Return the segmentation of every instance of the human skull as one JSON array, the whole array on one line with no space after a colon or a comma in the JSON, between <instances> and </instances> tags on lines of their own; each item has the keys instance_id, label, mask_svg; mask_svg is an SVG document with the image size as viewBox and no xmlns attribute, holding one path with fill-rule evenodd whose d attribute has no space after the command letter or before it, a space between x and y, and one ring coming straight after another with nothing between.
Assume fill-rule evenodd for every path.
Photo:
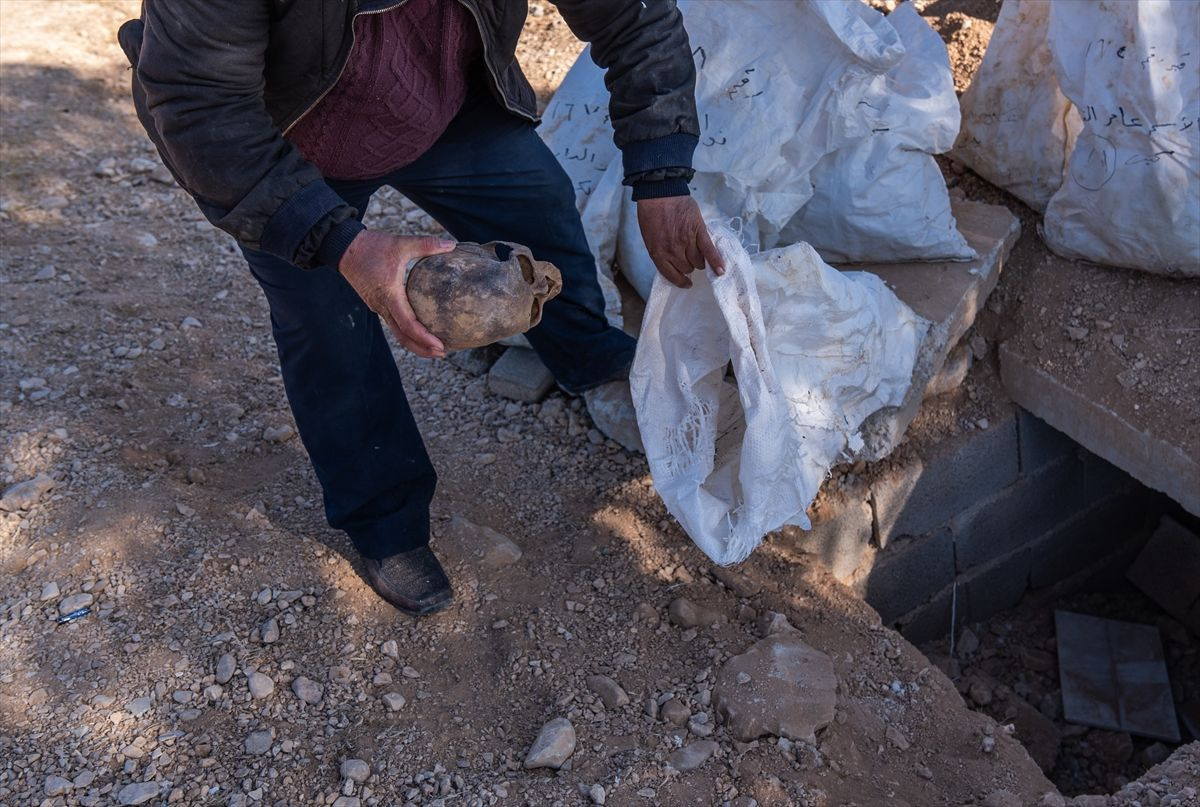
<instances>
[{"instance_id":1,"label":"human skull","mask_svg":"<svg viewBox=\"0 0 1200 807\"><path fill-rule=\"evenodd\" d=\"M529 330L541 320L543 304L557 295L562 287L560 272L551 263L535 260L527 247L507 242L472 243L460 242L453 251L422 257L409 270L406 281L407 296L417 319L450 350L483 346Z\"/></svg>"}]
</instances>

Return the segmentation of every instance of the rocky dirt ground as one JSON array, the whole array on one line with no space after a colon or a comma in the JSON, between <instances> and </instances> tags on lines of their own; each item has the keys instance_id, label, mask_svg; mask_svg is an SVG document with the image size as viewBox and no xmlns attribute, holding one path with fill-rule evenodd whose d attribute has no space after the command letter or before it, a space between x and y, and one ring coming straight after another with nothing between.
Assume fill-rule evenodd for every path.
<instances>
[{"instance_id":1,"label":"rocky dirt ground","mask_svg":"<svg viewBox=\"0 0 1200 807\"><path fill-rule=\"evenodd\" d=\"M39 479L0 521L0 805L367 805L542 804L1055 805L1064 802L1002 721L970 710L949 678L821 570L768 543L734 575L711 568L663 511L642 462L595 432L579 402L556 393L536 406L505 402L456 366L396 354L442 482L434 513L435 543L447 558L459 597L451 611L416 622L375 599L347 542L324 525L317 485L294 433L278 374L263 301L229 239L211 228L165 174L129 110L126 70L113 34L137 2L4 2L0 4L0 455L2 487ZM1190 804L1200 775L1200 750L1185 748L1110 799L1077 804ZM550 6L535 3L523 59L545 97L579 49ZM369 212L377 225L415 234L437 226L399 196L383 194ZM772 659L805 673L801 687L762 686ZM88 614L61 624L59 618L86 606Z\"/></svg>"}]
</instances>

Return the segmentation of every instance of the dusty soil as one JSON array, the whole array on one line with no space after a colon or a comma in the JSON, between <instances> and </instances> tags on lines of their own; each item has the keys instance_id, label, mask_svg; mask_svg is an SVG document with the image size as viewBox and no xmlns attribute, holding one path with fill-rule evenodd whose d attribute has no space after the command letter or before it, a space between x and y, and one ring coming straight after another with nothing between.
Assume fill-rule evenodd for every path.
<instances>
[{"instance_id":1,"label":"dusty soil","mask_svg":"<svg viewBox=\"0 0 1200 807\"><path fill-rule=\"evenodd\" d=\"M482 380L444 363L396 355L442 482L434 510L435 544L446 557L459 596L452 610L420 622L403 617L373 596L346 541L323 524L318 487L291 425L262 300L229 238L212 229L163 172L126 100L128 75L113 34L137 2L8 2L0 4L0 295L0 481L3 487L46 473L55 484L34 507L0 517L0 804L160 804L583 804L890 805L1035 804L1052 788L1020 744L990 717L970 711L947 677L819 568L784 558L769 541L740 571L748 578L719 583L654 495L644 462L598 435L578 401L555 394L538 406L508 403L488 393ZM829 655L837 678L837 715L815 742L736 742L716 719L711 700L714 673L757 640L760 615L784 613L811 645ZM579 51L550 5L536 5L521 57L544 99ZM524 770L521 763L541 725L566 716L579 736L576 751L562 771ZM520 561L487 569L449 528L455 516L494 528L524 548ZM380 194L369 211L371 223L400 232L436 231L433 221L395 194ZM683 774L666 766L668 754L708 734L719 746L707 764ZM682 595L720 615L716 627L682 627L666 619L666 606ZM585 683L595 673L617 679L632 703L607 709ZM1162 793L1177 793L1200 766L1193 753L1172 758ZM653 707L674 697L695 719L671 724ZM306 678L324 688L315 704L299 699ZM55 618L84 602L92 612L64 625Z\"/></svg>"}]
</instances>

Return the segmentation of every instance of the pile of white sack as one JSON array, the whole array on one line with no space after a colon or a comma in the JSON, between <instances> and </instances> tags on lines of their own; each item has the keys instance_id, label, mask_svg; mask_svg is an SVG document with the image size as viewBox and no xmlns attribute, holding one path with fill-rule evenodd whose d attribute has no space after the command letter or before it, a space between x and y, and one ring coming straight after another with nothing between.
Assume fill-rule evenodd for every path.
<instances>
[{"instance_id":1,"label":"pile of white sack","mask_svg":"<svg viewBox=\"0 0 1200 807\"><path fill-rule=\"evenodd\" d=\"M1048 247L1062 256L1171 275L1200 276L1200 11L1194 0L1089 3L1040 0L1005 0L979 73L963 98L963 130L952 156L1044 215L1043 235Z\"/></svg>"},{"instance_id":2,"label":"pile of white sack","mask_svg":"<svg viewBox=\"0 0 1200 807\"><path fill-rule=\"evenodd\" d=\"M908 3L886 17L863 3L834 0L810 0L802 3L762 0L680 1L697 68L697 99L701 129L692 191L707 219L740 219L748 241L763 249L806 240L827 261L840 263L970 259L976 256L957 230L944 182L932 155L950 150L959 131L959 109L946 49L938 36ZM656 273L642 242L630 189L622 186L621 163L608 120L608 95L601 72L585 49L548 105L540 132L574 182L579 207L613 316L620 305L610 277L614 263L645 299Z\"/></svg>"},{"instance_id":3,"label":"pile of white sack","mask_svg":"<svg viewBox=\"0 0 1200 807\"><path fill-rule=\"evenodd\" d=\"M865 4L841 0L694 2L679 0L695 56L701 133L692 188L729 270L723 278L696 272L692 289L683 292L660 279L646 252L608 120L608 92L587 50L572 68L546 111L542 134L570 175L613 316L620 310L610 273L614 263L648 301L631 381L642 437L657 491L694 541L718 564L741 561L772 531L788 523L809 528L806 511L831 467L861 445L859 426L874 411L900 404L911 385L914 363L927 326L874 275L838 272L826 263L971 260L976 255L957 230L944 181L932 155L950 149L958 133L959 109L944 43L908 3L886 18ZM725 379L731 365L737 390Z\"/></svg>"}]
</instances>

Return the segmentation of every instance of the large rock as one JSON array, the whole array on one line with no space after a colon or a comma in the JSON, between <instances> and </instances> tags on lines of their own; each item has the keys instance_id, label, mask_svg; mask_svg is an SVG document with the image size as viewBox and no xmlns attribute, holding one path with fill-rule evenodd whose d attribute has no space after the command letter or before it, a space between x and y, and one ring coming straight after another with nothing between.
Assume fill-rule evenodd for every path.
<instances>
[{"instance_id":1,"label":"large rock","mask_svg":"<svg viewBox=\"0 0 1200 807\"><path fill-rule=\"evenodd\" d=\"M576 735L572 724L565 718L560 717L550 721L543 726L527 754L524 764L525 769L546 768L559 769L573 753L576 745Z\"/></svg>"},{"instance_id":2,"label":"large rock","mask_svg":"<svg viewBox=\"0 0 1200 807\"><path fill-rule=\"evenodd\" d=\"M835 714L837 679L829 657L805 643L795 631L781 631L761 640L744 653L729 660L719 672L713 698L717 711L725 720L732 734L740 741L749 742L765 735L779 736L810 743L815 742L815 732L829 724Z\"/></svg>"}]
</instances>

